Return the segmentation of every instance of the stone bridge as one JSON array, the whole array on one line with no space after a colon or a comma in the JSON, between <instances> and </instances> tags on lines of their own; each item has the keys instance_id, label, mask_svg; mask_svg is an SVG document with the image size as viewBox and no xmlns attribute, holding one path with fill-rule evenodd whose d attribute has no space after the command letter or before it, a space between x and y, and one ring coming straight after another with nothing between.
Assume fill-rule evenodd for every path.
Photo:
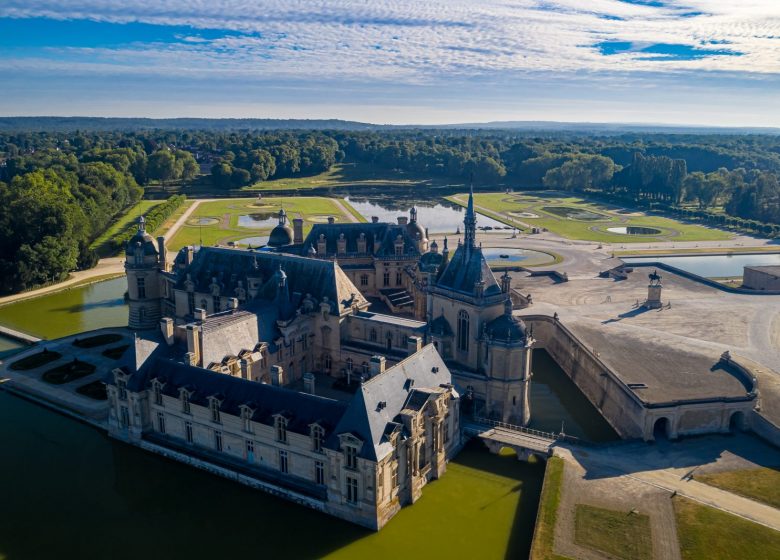
<instances>
[{"instance_id":1,"label":"stone bridge","mask_svg":"<svg viewBox=\"0 0 780 560\"><path fill-rule=\"evenodd\" d=\"M510 448L516 453L518 460L527 461L533 456L546 460L552 453L552 448L560 438L558 435L482 418L467 419L463 424L463 430L466 437L478 437L492 453L498 454L502 448Z\"/></svg>"}]
</instances>

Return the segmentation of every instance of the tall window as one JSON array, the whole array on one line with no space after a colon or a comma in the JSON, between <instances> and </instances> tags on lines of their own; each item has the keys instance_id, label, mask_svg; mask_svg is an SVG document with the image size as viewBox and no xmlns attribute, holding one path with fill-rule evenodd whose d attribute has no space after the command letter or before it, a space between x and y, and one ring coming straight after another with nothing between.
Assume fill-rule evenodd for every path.
<instances>
[{"instance_id":1,"label":"tall window","mask_svg":"<svg viewBox=\"0 0 780 560\"><path fill-rule=\"evenodd\" d=\"M353 362L352 358L347 358L346 363L346 369L351 372L353 369Z\"/></svg>"},{"instance_id":2,"label":"tall window","mask_svg":"<svg viewBox=\"0 0 780 560\"><path fill-rule=\"evenodd\" d=\"M369 278L367 274L363 274L360 278L360 282L361 286L368 286L368 284Z\"/></svg>"},{"instance_id":3,"label":"tall window","mask_svg":"<svg viewBox=\"0 0 780 560\"><path fill-rule=\"evenodd\" d=\"M358 482L356 478L352 477L346 477L347 495L347 502L355 505L358 501Z\"/></svg>"},{"instance_id":4,"label":"tall window","mask_svg":"<svg viewBox=\"0 0 780 560\"><path fill-rule=\"evenodd\" d=\"M401 271L397 271L396 274L396 286L400 286L402 283L402 273Z\"/></svg>"},{"instance_id":5,"label":"tall window","mask_svg":"<svg viewBox=\"0 0 780 560\"><path fill-rule=\"evenodd\" d=\"M181 393L182 411L187 414L190 414L190 406L189 395L186 390L182 390Z\"/></svg>"},{"instance_id":6,"label":"tall window","mask_svg":"<svg viewBox=\"0 0 780 560\"><path fill-rule=\"evenodd\" d=\"M375 329L371 329L369 334L369 338L370 342L377 342L377 332Z\"/></svg>"},{"instance_id":7,"label":"tall window","mask_svg":"<svg viewBox=\"0 0 780 560\"><path fill-rule=\"evenodd\" d=\"M450 436L449 423L450 414L448 412L445 416L443 424L443 439L444 443L448 443L449 441Z\"/></svg>"},{"instance_id":8,"label":"tall window","mask_svg":"<svg viewBox=\"0 0 780 560\"><path fill-rule=\"evenodd\" d=\"M214 295L212 299L214 313L217 313L221 311L221 300L220 296L219 296Z\"/></svg>"},{"instance_id":9,"label":"tall window","mask_svg":"<svg viewBox=\"0 0 780 560\"><path fill-rule=\"evenodd\" d=\"M308 334L303 334L301 338L301 347L304 351L308 349Z\"/></svg>"},{"instance_id":10,"label":"tall window","mask_svg":"<svg viewBox=\"0 0 780 560\"><path fill-rule=\"evenodd\" d=\"M129 412L128 407L124 406L120 406L120 424L123 429L129 426Z\"/></svg>"},{"instance_id":11,"label":"tall window","mask_svg":"<svg viewBox=\"0 0 780 560\"><path fill-rule=\"evenodd\" d=\"M188 299L188 314L193 314L195 309L195 297L193 292L189 292L187 295Z\"/></svg>"},{"instance_id":12,"label":"tall window","mask_svg":"<svg viewBox=\"0 0 780 560\"><path fill-rule=\"evenodd\" d=\"M323 451L324 434L324 430L321 426L315 425L312 429L311 435L312 439L312 447L313 451L320 453Z\"/></svg>"},{"instance_id":13,"label":"tall window","mask_svg":"<svg viewBox=\"0 0 780 560\"><path fill-rule=\"evenodd\" d=\"M278 416L276 419L276 437L277 441L283 443L287 443L287 421L284 417Z\"/></svg>"},{"instance_id":14,"label":"tall window","mask_svg":"<svg viewBox=\"0 0 780 560\"><path fill-rule=\"evenodd\" d=\"M330 355L329 354L325 354L323 361L324 368L326 372L331 370L332 364L332 359Z\"/></svg>"},{"instance_id":15,"label":"tall window","mask_svg":"<svg viewBox=\"0 0 780 560\"><path fill-rule=\"evenodd\" d=\"M244 405L241 409L241 413L242 425L243 431L248 432L252 432L251 425L252 410L248 407Z\"/></svg>"},{"instance_id":16,"label":"tall window","mask_svg":"<svg viewBox=\"0 0 780 560\"><path fill-rule=\"evenodd\" d=\"M252 440L246 440L245 444L246 456L247 461L253 462L254 460L254 441Z\"/></svg>"},{"instance_id":17,"label":"tall window","mask_svg":"<svg viewBox=\"0 0 780 560\"><path fill-rule=\"evenodd\" d=\"M158 431L163 434L167 433L166 432L165 420L165 416L163 412L158 412L157 415L158 427Z\"/></svg>"},{"instance_id":18,"label":"tall window","mask_svg":"<svg viewBox=\"0 0 780 560\"><path fill-rule=\"evenodd\" d=\"M156 405L161 406L163 405L162 392L162 387L159 381L155 380L153 385L154 393L154 400Z\"/></svg>"},{"instance_id":19,"label":"tall window","mask_svg":"<svg viewBox=\"0 0 780 560\"><path fill-rule=\"evenodd\" d=\"M287 451L283 450L279 450L279 468L282 473L288 473L288 455Z\"/></svg>"},{"instance_id":20,"label":"tall window","mask_svg":"<svg viewBox=\"0 0 780 560\"><path fill-rule=\"evenodd\" d=\"M137 286L138 298L143 300L146 296L145 289L145 278L141 277L137 277Z\"/></svg>"},{"instance_id":21,"label":"tall window","mask_svg":"<svg viewBox=\"0 0 780 560\"><path fill-rule=\"evenodd\" d=\"M318 485L325 485L325 480L324 463L321 461L315 461L315 483Z\"/></svg>"},{"instance_id":22,"label":"tall window","mask_svg":"<svg viewBox=\"0 0 780 560\"><path fill-rule=\"evenodd\" d=\"M117 382L118 396L119 400L123 400L123 401L127 400L127 385L126 381L122 379L118 379Z\"/></svg>"},{"instance_id":23,"label":"tall window","mask_svg":"<svg viewBox=\"0 0 780 560\"><path fill-rule=\"evenodd\" d=\"M220 401L216 398L211 397L210 399L210 406L211 416L212 422L219 423L220 421Z\"/></svg>"},{"instance_id":24,"label":"tall window","mask_svg":"<svg viewBox=\"0 0 780 560\"><path fill-rule=\"evenodd\" d=\"M344 451L345 457L345 464L346 468L354 470L357 469L358 464L357 461L357 448L353 446L349 445L345 447Z\"/></svg>"},{"instance_id":25,"label":"tall window","mask_svg":"<svg viewBox=\"0 0 780 560\"><path fill-rule=\"evenodd\" d=\"M383 274L383 286L389 286L390 284L390 273L389 271L385 271Z\"/></svg>"},{"instance_id":26,"label":"tall window","mask_svg":"<svg viewBox=\"0 0 780 560\"><path fill-rule=\"evenodd\" d=\"M388 332L386 336L386 347L388 350L392 349L392 333L390 333Z\"/></svg>"},{"instance_id":27,"label":"tall window","mask_svg":"<svg viewBox=\"0 0 780 560\"><path fill-rule=\"evenodd\" d=\"M185 422L185 434L186 442L192 444L194 440L193 435L193 427L191 422Z\"/></svg>"},{"instance_id":28,"label":"tall window","mask_svg":"<svg viewBox=\"0 0 780 560\"><path fill-rule=\"evenodd\" d=\"M223 446L222 433L219 431L214 431L214 445L216 450L221 452L223 450Z\"/></svg>"},{"instance_id":29,"label":"tall window","mask_svg":"<svg viewBox=\"0 0 780 560\"><path fill-rule=\"evenodd\" d=\"M458 315L458 324L457 343L459 351L468 351L469 347L469 331L470 321L468 313L464 310L461 310Z\"/></svg>"},{"instance_id":30,"label":"tall window","mask_svg":"<svg viewBox=\"0 0 780 560\"><path fill-rule=\"evenodd\" d=\"M391 474L391 478L392 488L395 489L398 485L398 467L397 463L392 464Z\"/></svg>"}]
</instances>

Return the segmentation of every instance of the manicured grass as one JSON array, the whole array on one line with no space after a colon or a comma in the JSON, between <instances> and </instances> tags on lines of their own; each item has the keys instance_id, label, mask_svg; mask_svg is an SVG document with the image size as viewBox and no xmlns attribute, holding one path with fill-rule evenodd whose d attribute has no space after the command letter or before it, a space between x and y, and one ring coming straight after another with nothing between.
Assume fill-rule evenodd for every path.
<instances>
[{"instance_id":1,"label":"manicured grass","mask_svg":"<svg viewBox=\"0 0 780 560\"><path fill-rule=\"evenodd\" d=\"M475 202L478 212L488 215L511 225L544 228L566 238L599 242L622 243L649 242L662 240L687 241L720 240L730 239L734 236L725 231L684 223L657 215L648 215L632 210L589 201L568 195L543 192L526 194L510 193L475 193ZM609 232L608 227L641 226L659 229L662 233L654 235L625 235ZM566 216L566 208L570 208L573 214L579 211L589 212L603 217L603 219L573 219ZM452 201L465 206L467 194L446 197ZM530 213L538 217L518 216L523 213Z\"/></svg>"},{"instance_id":2,"label":"manicured grass","mask_svg":"<svg viewBox=\"0 0 780 560\"><path fill-rule=\"evenodd\" d=\"M138 217L149 212L154 207L165 201L162 200L142 200L130 209L100 236L91 244L91 248L97 251L100 256L108 256L111 252L111 240L115 237L120 235L130 227L137 223Z\"/></svg>"},{"instance_id":3,"label":"manicured grass","mask_svg":"<svg viewBox=\"0 0 780 560\"><path fill-rule=\"evenodd\" d=\"M238 241L246 238L267 236L277 222L275 216L283 206L290 221L297 216L304 218L304 236L311 228L313 223L325 223L328 216L334 216L338 222L347 223L352 221L347 213L358 215L344 201L340 201L347 212L342 211L335 199L320 197L263 197L261 201L255 198L237 199L228 199L201 203L187 222L168 243L168 248L174 251L186 245L198 245L202 239L203 245L225 244L230 241ZM251 228L238 225L240 215L262 214L268 216L269 224L261 228ZM200 226L194 223L197 218L213 218L212 223Z\"/></svg>"},{"instance_id":4,"label":"manicured grass","mask_svg":"<svg viewBox=\"0 0 780 560\"><path fill-rule=\"evenodd\" d=\"M736 559L755 560L777 560L780 556L780 532L678 496L673 499L677 526L677 531L683 560L732 560Z\"/></svg>"},{"instance_id":5,"label":"manicured grass","mask_svg":"<svg viewBox=\"0 0 780 560\"><path fill-rule=\"evenodd\" d=\"M96 400L107 400L107 393L105 384L101 381L97 380L76 388L76 392L80 394Z\"/></svg>"},{"instance_id":6,"label":"manicured grass","mask_svg":"<svg viewBox=\"0 0 780 560\"><path fill-rule=\"evenodd\" d=\"M610 510L583 504L577 504L575 511L575 543L582 546L604 552L613 557L625 560L650 560L652 556L652 541L649 515L635 514L630 512Z\"/></svg>"},{"instance_id":7,"label":"manicured grass","mask_svg":"<svg viewBox=\"0 0 780 560\"><path fill-rule=\"evenodd\" d=\"M70 382L92 374L97 367L93 364L76 359L72 361L61 365L49 370L43 374L43 380L52 384L58 385Z\"/></svg>"},{"instance_id":8,"label":"manicured grass","mask_svg":"<svg viewBox=\"0 0 780 560\"><path fill-rule=\"evenodd\" d=\"M780 468L760 467L756 468L721 472L717 473L696 475L695 479L700 482L714 486L767 504L776 508L780 508Z\"/></svg>"},{"instance_id":9,"label":"manicured grass","mask_svg":"<svg viewBox=\"0 0 780 560\"><path fill-rule=\"evenodd\" d=\"M106 333L81 339L77 338L73 341L73 345L80 348L92 348L112 343L118 342L124 338L121 335L113 333Z\"/></svg>"},{"instance_id":10,"label":"manicured grass","mask_svg":"<svg viewBox=\"0 0 780 560\"><path fill-rule=\"evenodd\" d=\"M564 461L558 457L550 457L547 462L544 483L538 509L532 547L530 556L530 560L567 560L564 556L557 555L553 552L554 544L554 534L561 494L561 488L564 470Z\"/></svg>"},{"instance_id":11,"label":"manicured grass","mask_svg":"<svg viewBox=\"0 0 780 560\"><path fill-rule=\"evenodd\" d=\"M102 353L102 355L111 359L119 359L125 352L130 345L124 345L106 349Z\"/></svg>"},{"instance_id":12,"label":"manicured grass","mask_svg":"<svg viewBox=\"0 0 780 560\"><path fill-rule=\"evenodd\" d=\"M154 232L154 236L164 236L173 225L190 207L195 201L191 199L187 199L184 203L180 205L178 209Z\"/></svg>"},{"instance_id":13,"label":"manicured grass","mask_svg":"<svg viewBox=\"0 0 780 560\"><path fill-rule=\"evenodd\" d=\"M61 358L61 354L57 352L44 349L43 351L26 357L11 363L10 369L18 371L25 371L40 367Z\"/></svg>"}]
</instances>

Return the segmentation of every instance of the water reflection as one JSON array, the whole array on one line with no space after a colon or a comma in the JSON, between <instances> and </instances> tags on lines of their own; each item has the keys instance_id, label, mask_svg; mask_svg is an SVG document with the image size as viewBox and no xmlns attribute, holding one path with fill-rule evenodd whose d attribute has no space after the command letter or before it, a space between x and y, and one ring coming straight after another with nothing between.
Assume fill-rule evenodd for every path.
<instances>
[{"instance_id":1,"label":"water reflection","mask_svg":"<svg viewBox=\"0 0 780 560\"><path fill-rule=\"evenodd\" d=\"M255 214L239 215L237 219L237 225L240 227L254 229L270 229L278 225L278 215L274 213L253 213Z\"/></svg>"},{"instance_id":2,"label":"water reflection","mask_svg":"<svg viewBox=\"0 0 780 560\"><path fill-rule=\"evenodd\" d=\"M626 258L622 259L628 264L647 262L660 262L706 278L725 277L742 277L744 266L757 266L780 265L780 253L764 253L763 254L717 255L658 257Z\"/></svg>"},{"instance_id":3,"label":"water reflection","mask_svg":"<svg viewBox=\"0 0 780 560\"><path fill-rule=\"evenodd\" d=\"M377 195L373 196L347 196L346 199L361 215L370 220L372 216L377 216L380 222L389 222L396 223L399 216L409 216L409 211L413 206L417 208L418 214L418 221L423 227L427 227L430 233L453 233L462 229L465 209L458 205L442 199L426 200L402 196L390 197ZM486 227L504 229L512 228L489 217L478 215L477 220L478 229Z\"/></svg>"}]
</instances>

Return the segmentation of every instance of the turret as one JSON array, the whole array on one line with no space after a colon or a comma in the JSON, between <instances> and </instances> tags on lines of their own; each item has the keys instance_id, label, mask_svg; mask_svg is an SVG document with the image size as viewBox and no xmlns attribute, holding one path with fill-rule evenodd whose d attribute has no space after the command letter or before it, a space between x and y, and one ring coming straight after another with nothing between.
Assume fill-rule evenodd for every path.
<instances>
[{"instance_id":1,"label":"turret","mask_svg":"<svg viewBox=\"0 0 780 560\"><path fill-rule=\"evenodd\" d=\"M164 243L159 243L162 250L162 255L158 252L158 248L153 239L145 230L145 218L141 216L138 222L138 229L136 233L128 242L125 248L125 268L126 272L129 313L128 326L132 329L148 329L157 328L161 315L161 303L160 294L161 290L159 273L161 264L160 258L165 259L164 248Z\"/></svg>"}]
</instances>

